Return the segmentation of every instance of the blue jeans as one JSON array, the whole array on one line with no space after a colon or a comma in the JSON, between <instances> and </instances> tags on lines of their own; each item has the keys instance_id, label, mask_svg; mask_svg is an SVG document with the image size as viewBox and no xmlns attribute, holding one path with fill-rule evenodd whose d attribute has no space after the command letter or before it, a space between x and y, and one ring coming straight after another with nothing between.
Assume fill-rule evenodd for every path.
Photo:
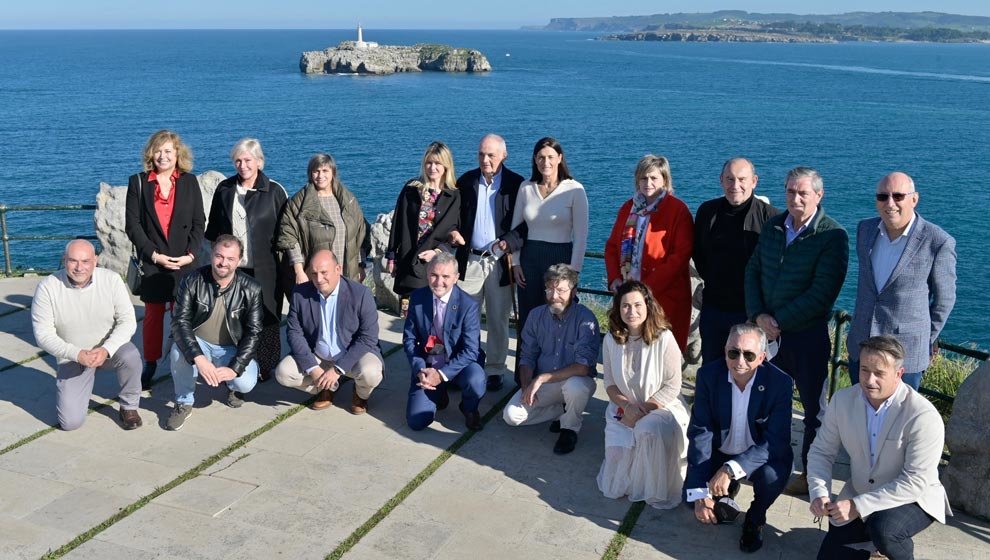
<instances>
[{"instance_id":1,"label":"blue jeans","mask_svg":"<svg viewBox=\"0 0 990 560\"><path fill-rule=\"evenodd\" d=\"M173 344L170 354L172 376L176 394L176 404L193 405L196 380L198 373L198 368L187 361L177 345ZM237 347L215 345L197 337L196 339L205 357L214 364L220 366L227 366L237 352ZM258 375L258 363L252 359L240 376L226 382L229 389L242 393L250 392L256 386Z\"/></svg>"},{"instance_id":2,"label":"blue jeans","mask_svg":"<svg viewBox=\"0 0 990 560\"><path fill-rule=\"evenodd\" d=\"M846 547L845 544L872 541L880 552L891 560L912 560L914 556L913 537L932 524L934 520L916 502L875 512L864 522L860 517L842 526L830 526L818 553L818 560L869 560L870 552L856 550Z\"/></svg>"},{"instance_id":3,"label":"blue jeans","mask_svg":"<svg viewBox=\"0 0 990 560\"><path fill-rule=\"evenodd\" d=\"M917 391L920 387L920 384L925 370L921 370L923 371L910 373L906 372L902 375L902 381L912 387ZM851 386L859 383L859 368L860 362L850 359L849 361L848 373Z\"/></svg>"}]
</instances>

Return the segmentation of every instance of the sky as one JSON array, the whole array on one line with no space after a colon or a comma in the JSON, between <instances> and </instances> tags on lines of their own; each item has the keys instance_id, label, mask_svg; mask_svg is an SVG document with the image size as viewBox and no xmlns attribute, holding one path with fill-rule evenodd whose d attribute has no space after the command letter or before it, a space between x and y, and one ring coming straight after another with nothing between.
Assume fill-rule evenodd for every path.
<instances>
[{"instance_id":1,"label":"sky","mask_svg":"<svg viewBox=\"0 0 990 560\"><path fill-rule=\"evenodd\" d=\"M740 9L752 12L837 13L852 11L937 11L957 14L990 16L990 3L985 0L809 0L800 3L792 1L750 0L742 5L734 5L718 0L677 0L662 2L642 0L613 0L607 3L597 0L486 0L434 0L427 2L392 0L361 0L357 2L334 2L311 0L179 0L135 2L131 0L31 0L5 2L0 9L0 29L140 29L155 28L178 29L258 28L279 29L342 29L354 27L359 22L369 29L514 29L526 25L545 25L553 17L591 17L683 12L708 12L723 9Z\"/></svg>"}]
</instances>

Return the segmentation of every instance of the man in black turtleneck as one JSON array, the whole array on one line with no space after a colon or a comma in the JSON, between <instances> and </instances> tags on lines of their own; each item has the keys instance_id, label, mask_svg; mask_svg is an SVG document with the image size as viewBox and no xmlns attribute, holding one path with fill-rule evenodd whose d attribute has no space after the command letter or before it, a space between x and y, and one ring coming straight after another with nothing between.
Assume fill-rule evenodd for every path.
<instances>
[{"instance_id":1,"label":"man in black turtleneck","mask_svg":"<svg viewBox=\"0 0 990 560\"><path fill-rule=\"evenodd\" d=\"M700 206L695 217L694 264L704 282L700 327L703 363L724 359L723 353L730 327L747 321L744 291L744 280L746 265L755 248L764 223L771 217L779 213L769 202L753 195L759 179L752 163L747 158L735 157L725 162L719 179L725 196L707 201Z\"/></svg>"}]
</instances>

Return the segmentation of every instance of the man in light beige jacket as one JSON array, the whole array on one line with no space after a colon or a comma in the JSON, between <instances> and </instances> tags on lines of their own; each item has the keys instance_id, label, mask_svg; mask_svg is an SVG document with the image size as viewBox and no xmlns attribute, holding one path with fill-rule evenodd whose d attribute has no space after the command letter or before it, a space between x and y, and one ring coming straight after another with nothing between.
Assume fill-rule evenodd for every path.
<instances>
[{"instance_id":1,"label":"man in light beige jacket","mask_svg":"<svg viewBox=\"0 0 990 560\"><path fill-rule=\"evenodd\" d=\"M829 529L819 551L818 559L865 559L870 557L871 544L891 560L914 559L912 538L935 521L943 523L951 510L937 470L943 448L944 425L938 412L930 402L902 381L905 348L894 338L886 335L868 338L860 343L859 384L839 391L833 396L809 453L808 474L811 510L815 516L829 516ZM831 496L832 467L841 445L850 456L851 477L834 501Z\"/></svg>"}]
</instances>

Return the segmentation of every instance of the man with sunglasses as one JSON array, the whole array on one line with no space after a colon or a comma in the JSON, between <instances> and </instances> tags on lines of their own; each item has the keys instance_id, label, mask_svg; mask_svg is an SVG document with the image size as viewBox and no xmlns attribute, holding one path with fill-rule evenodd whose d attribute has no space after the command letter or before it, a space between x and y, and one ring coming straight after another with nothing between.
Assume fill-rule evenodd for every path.
<instances>
[{"instance_id":1,"label":"man with sunglasses","mask_svg":"<svg viewBox=\"0 0 990 560\"><path fill-rule=\"evenodd\" d=\"M914 212L920 196L911 177L902 172L893 172L881 179L876 188L876 206L879 216L861 221L858 226L856 248L859 266L859 274L854 316L847 340L846 348L855 349L861 341L876 335L892 335L906 348L903 381L918 390L923 374L937 350L937 339L955 303L956 265L955 239L940 228ZM853 385L858 381L859 360L850 355L849 375Z\"/></svg>"},{"instance_id":2,"label":"man with sunglasses","mask_svg":"<svg viewBox=\"0 0 990 560\"><path fill-rule=\"evenodd\" d=\"M772 363L792 377L798 391L804 414L804 430L801 455L802 464L806 464L808 451L820 423L818 417L822 406L831 347L828 325L833 306L845 281L849 256L848 235L841 225L825 213L821 204L824 194L823 180L817 171L808 167L795 167L788 172L785 183L787 212L770 218L763 227L757 246L747 265L745 280L746 308L749 319L761 327L771 341L779 343ZM789 495L807 495L807 474L800 473L785 490Z\"/></svg>"},{"instance_id":3,"label":"man with sunglasses","mask_svg":"<svg viewBox=\"0 0 990 560\"><path fill-rule=\"evenodd\" d=\"M561 263L550 267L544 275L547 304L533 309L522 332L519 356L519 389L504 408L503 417L506 423L512 426L527 425L551 422L550 432L560 432L553 450L557 454L568 454L575 448L578 433L581 429L583 412L595 389L596 366L601 342L598 321L593 312L576 301L576 290L578 283L578 272L568 265Z\"/></svg>"},{"instance_id":4,"label":"man with sunglasses","mask_svg":"<svg viewBox=\"0 0 990 560\"><path fill-rule=\"evenodd\" d=\"M767 338L763 330L753 324L739 324L730 328L729 338L724 348L724 360L706 362L698 371L694 404L688 429L687 470L684 486L684 500L692 505L696 517L701 523L714 524L725 520L716 513L716 499L735 496L741 479L747 478L753 485L754 497L744 521L740 547L745 552L754 552L762 547L766 512L783 490L791 470L793 454L790 444L793 382L789 376L766 360Z\"/></svg>"}]
</instances>

